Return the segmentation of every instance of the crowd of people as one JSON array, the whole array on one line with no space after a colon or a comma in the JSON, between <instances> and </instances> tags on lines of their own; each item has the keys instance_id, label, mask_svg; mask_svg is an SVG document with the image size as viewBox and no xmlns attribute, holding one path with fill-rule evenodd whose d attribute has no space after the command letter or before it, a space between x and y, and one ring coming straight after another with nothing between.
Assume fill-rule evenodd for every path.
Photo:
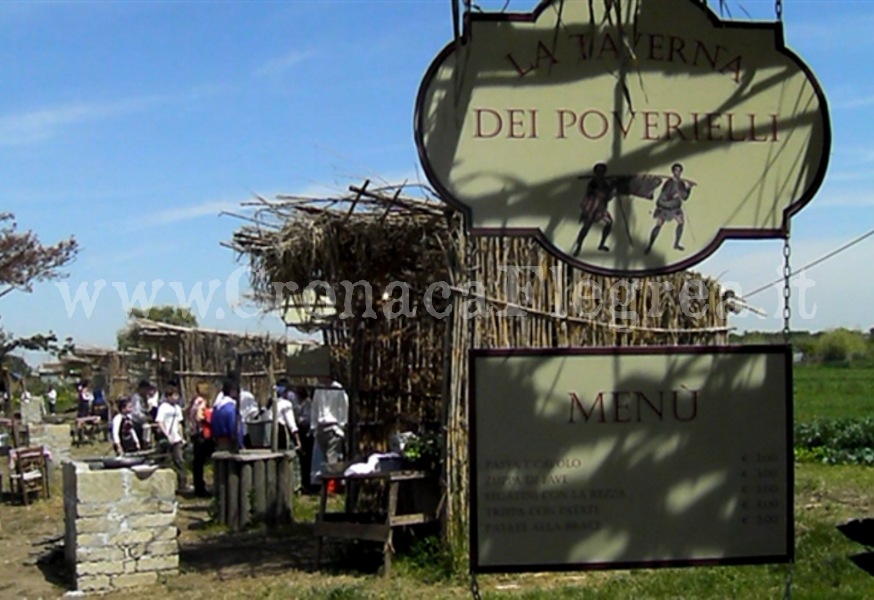
<instances>
[{"instance_id":1,"label":"crowd of people","mask_svg":"<svg viewBox=\"0 0 874 600\"><path fill-rule=\"evenodd\" d=\"M238 379L232 376L224 380L218 393L212 400L209 385L203 382L196 385L193 396L187 403L181 398L179 384L171 381L162 391L144 379L129 398L120 398L110 428L110 438L118 455L132 454L156 448L168 457L168 462L177 474L177 489L179 493L193 492L195 496L205 497L209 495L204 476L205 467L214 451L226 451L253 446L252 437L247 431L247 425L271 419L275 410L277 419L278 448L285 451L295 450L295 474L299 492L312 492L324 464L341 461L348 413L348 397L340 384L324 377L316 388L292 387L286 379L278 382L274 395L261 407L252 393L241 388ZM193 491L188 488L185 447L191 445ZM80 391L80 404L94 401L86 383Z\"/></svg>"}]
</instances>

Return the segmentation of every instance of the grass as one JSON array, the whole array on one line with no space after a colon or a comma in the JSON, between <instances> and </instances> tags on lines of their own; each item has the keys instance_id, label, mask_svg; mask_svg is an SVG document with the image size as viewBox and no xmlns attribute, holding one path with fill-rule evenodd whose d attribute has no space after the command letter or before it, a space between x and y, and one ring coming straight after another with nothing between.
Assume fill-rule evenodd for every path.
<instances>
[{"instance_id":1,"label":"grass","mask_svg":"<svg viewBox=\"0 0 874 600\"><path fill-rule=\"evenodd\" d=\"M796 464L795 508L796 522L796 559L794 564L562 573L509 574L478 577L484 600L563 600L714 599L782 598L788 584L794 599L844 599L874 598L874 579L849 559L865 549L847 539L835 527L848 519L869 516L874 508L874 469L862 466L828 466L816 463ZM290 598L348 600L371 599L454 599L471 597L468 578L450 573L444 551L431 538L416 541L406 552L396 557L391 577L383 578L364 567L366 547L350 548L343 566L314 573L303 568L252 572L250 576L225 576L223 572L188 570L158 586L125 593L124 600L163 597L194 599L250 598L268 600ZM871 416L869 390L874 390L874 368L845 368L814 366L795 366L795 421L806 422L814 419ZM300 523L314 519L317 496L296 497L294 511ZM23 523L4 520L5 535L12 535ZM37 513L42 507L29 509L30 516L42 523L50 516ZM340 509L341 495L329 498L334 510ZM94 453L93 449L84 449L79 452Z\"/></svg>"},{"instance_id":2,"label":"grass","mask_svg":"<svg viewBox=\"0 0 874 600\"><path fill-rule=\"evenodd\" d=\"M808 422L816 418L859 418L874 415L872 396L874 389L874 367L852 367L848 368L813 365L795 365L793 374L794 388L794 409L796 422Z\"/></svg>"}]
</instances>

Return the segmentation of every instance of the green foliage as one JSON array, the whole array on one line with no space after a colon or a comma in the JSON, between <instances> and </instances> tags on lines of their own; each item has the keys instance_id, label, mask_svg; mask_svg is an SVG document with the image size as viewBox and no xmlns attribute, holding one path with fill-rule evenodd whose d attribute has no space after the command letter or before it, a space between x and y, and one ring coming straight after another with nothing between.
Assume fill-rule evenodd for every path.
<instances>
[{"instance_id":1,"label":"green foliage","mask_svg":"<svg viewBox=\"0 0 874 600\"><path fill-rule=\"evenodd\" d=\"M454 575L454 562L452 552L437 534L420 538L413 542L407 551L397 557L396 568L401 573L429 584L451 580Z\"/></svg>"},{"instance_id":2,"label":"green foliage","mask_svg":"<svg viewBox=\"0 0 874 600\"><path fill-rule=\"evenodd\" d=\"M406 459L417 465L435 465L439 463L441 457L440 444L440 435L432 433L426 433L410 439L404 448L403 455Z\"/></svg>"},{"instance_id":3,"label":"green foliage","mask_svg":"<svg viewBox=\"0 0 874 600\"><path fill-rule=\"evenodd\" d=\"M819 419L806 423L795 424L794 435L796 455L806 461L817 461L827 464L851 464L874 465L874 418L869 417L862 419Z\"/></svg>"},{"instance_id":4,"label":"green foliage","mask_svg":"<svg viewBox=\"0 0 874 600\"><path fill-rule=\"evenodd\" d=\"M840 328L825 332L817 340L814 346L814 356L820 361L827 364L836 363L850 363L865 356L867 349L866 336L861 332Z\"/></svg>"},{"instance_id":5,"label":"green foliage","mask_svg":"<svg viewBox=\"0 0 874 600\"><path fill-rule=\"evenodd\" d=\"M143 309L133 306L128 315L129 319L148 319L154 321L180 326L193 328L198 326L198 322L195 314L188 308L179 306L165 305L161 305ZM117 332L117 344L119 349L124 350L134 346L129 326L123 328Z\"/></svg>"},{"instance_id":6,"label":"green foliage","mask_svg":"<svg viewBox=\"0 0 874 600\"><path fill-rule=\"evenodd\" d=\"M139 318L152 320L173 325L188 327L197 327L198 323L196 316L191 312L189 308L169 305L161 305L144 309L133 307L128 316L133 319Z\"/></svg>"}]
</instances>

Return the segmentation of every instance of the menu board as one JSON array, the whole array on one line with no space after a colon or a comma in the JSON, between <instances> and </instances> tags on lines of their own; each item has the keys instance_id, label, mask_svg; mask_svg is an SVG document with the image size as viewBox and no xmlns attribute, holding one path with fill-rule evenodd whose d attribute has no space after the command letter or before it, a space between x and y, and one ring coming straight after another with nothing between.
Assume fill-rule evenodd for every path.
<instances>
[{"instance_id":1,"label":"menu board","mask_svg":"<svg viewBox=\"0 0 874 600\"><path fill-rule=\"evenodd\" d=\"M791 353L787 346L473 350L470 357L471 381L471 566L474 572L498 572L784 562L793 558L793 467L791 445Z\"/></svg>"}]
</instances>

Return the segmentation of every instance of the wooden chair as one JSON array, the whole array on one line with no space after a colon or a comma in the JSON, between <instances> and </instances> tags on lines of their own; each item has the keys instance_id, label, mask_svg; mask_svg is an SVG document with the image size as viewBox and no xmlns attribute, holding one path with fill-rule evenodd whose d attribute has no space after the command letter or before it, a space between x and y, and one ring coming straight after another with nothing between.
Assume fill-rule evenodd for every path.
<instances>
[{"instance_id":1,"label":"wooden chair","mask_svg":"<svg viewBox=\"0 0 874 600\"><path fill-rule=\"evenodd\" d=\"M15 469L10 475L11 486L13 494L20 493L24 505L29 505L29 496L32 492L45 499L49 497L48 476L48 467L44 450L42 446L20 448L13 450Z\"/></svg>"}]
</instances>

